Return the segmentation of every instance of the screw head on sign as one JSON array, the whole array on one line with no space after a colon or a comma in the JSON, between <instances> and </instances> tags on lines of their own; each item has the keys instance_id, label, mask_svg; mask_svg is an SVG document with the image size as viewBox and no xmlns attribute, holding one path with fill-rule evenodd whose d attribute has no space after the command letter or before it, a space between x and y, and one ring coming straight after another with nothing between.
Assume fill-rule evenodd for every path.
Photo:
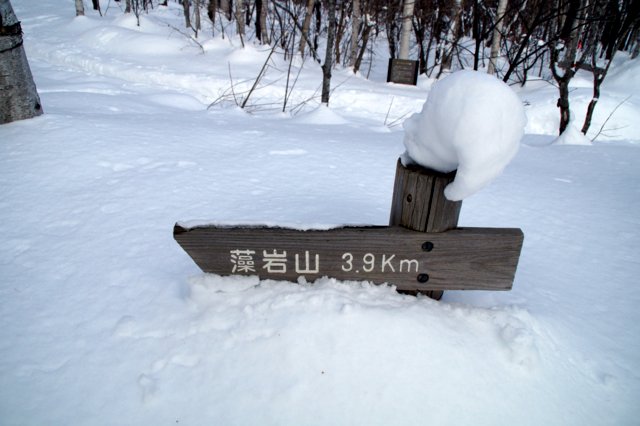
<instances>
[{"instance_id":1,"label":"screw head on sign","mask_svg":"<svg viewBox=\"0 0 640 426\"><path fill-rule=\"evenodd\" d=\"M425 273L422 273L417 276L417 281L421 283L426 283L429 279L429 275Z\"/></svg>"},{"instance_id":2,"label":"screw head on sign","mask_svg":"<svg viewBox=\"0 0 640 426\"><path fill-rule=\"evenodd\" d=\"M429 252L433 250L434 246L435 245L431 242L429 241L422 243L422 250Z\"/></svg>"}]
</instances>

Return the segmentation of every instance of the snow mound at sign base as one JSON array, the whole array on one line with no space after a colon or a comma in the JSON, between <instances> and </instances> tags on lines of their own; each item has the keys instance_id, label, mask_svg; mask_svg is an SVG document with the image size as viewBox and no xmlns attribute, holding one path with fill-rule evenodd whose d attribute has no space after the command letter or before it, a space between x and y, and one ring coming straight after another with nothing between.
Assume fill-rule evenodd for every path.
<instances>
[{"instance_id":1,"label":"snow mound at sign base","mask_svg":"<svg viewBox=\"0 0 640 426\"><path fill-rule=\"evenodd\" d=\"M442 172L450 172L457 169L456 179L445 189L445 196L452 201L461 200L480 190L498 176L517 152L526 124L526 118L522 103L518 97L505 83L490 75L473 71L459 71L435 83L421 112L413 115L404 122L406 154L402 157L404 163L413 163Z\"/></svg>"}]
</instances>

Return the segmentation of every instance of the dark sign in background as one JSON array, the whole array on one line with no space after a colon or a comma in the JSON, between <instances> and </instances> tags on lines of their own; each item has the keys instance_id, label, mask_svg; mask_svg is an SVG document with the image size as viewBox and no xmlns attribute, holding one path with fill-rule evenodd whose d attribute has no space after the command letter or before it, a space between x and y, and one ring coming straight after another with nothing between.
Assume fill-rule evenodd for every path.
<instances>
[{"instance_id":1,"label":"dark sign in background","mask_svg":"<svg viewBox=\"0 0 640 426\"><path fill-rule=\"evenodd\" d=\"M412 60L396 59L390 58L388 69L387 82L400 83L400 84L415 85L417 84L418 70L419 62Z\"/></svg>"}]
</instances>

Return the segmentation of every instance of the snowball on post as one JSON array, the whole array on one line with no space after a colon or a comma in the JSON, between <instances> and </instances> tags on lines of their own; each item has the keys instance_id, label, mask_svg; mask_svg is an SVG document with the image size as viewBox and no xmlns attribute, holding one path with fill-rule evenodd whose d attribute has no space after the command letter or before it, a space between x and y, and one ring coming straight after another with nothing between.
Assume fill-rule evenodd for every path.
<instances>
[{"instance_id":1,"label":"snowball on post","mask_svg":"<svg viewBox=\"0 0 640 426\"><path fill-rule=\"evenodd\" d=\"M404 164L413 163L445 173L457 170L455 180L445 188L445 197L452 201L458 201L468 197L483 188L498 176L517 153L526 123L526 118L522 102L509 86L495 77L481 72L463 70L452 74L434 84L420 113L416 113L404 122L405 133L404 140L406 151L402 158Z\"/></svg>"}]
</instances>

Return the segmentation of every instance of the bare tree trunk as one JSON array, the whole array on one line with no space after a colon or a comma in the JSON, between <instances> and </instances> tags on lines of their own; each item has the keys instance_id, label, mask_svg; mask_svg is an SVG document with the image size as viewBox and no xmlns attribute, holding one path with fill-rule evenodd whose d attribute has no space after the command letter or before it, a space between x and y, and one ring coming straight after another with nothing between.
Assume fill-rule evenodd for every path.
<instances>
[{"instance_id":1,"label":"bare tree trunk","mask_svg":"<svg viewBox=\"0 0 640 426\"><path fill-rule=\"evenodd\" d=\"M235 18L237 27L237 31L242 40L245 34L244 15L244 6L242 0L235 0Z\"/></svg>"},{"instance_id":2,"label":"bare tree trunk","mask_svg":"<svg viewBox=\"0 0 640 426\"><path fill-rule=\"evenodd\" d=\"M125 13L131 13L132 8L131 5L131 0L126 0L125 3Z\"/></svg>"},{"instance_id":3,"label":"bare tree trunk","mask_svg":"<svg viewBox=\"0 0 640 426\"><path fill-rule=\"evenodd\" d=\"M462 0L454 0L454 7L449 30L448 30L443 51L441 66L437 77L439 78L443 71L451 69L454 52L457 46L459 35L459 27L462 15Z\"/></svg>"},{"instance_id":4,"label":"bare tree trunk","mask_svg":"<svg viewBox=\"0 0 640 426\"><path fill-rule=\"evenodd\" d=\"M195 26L196 36L197 38L197 33L200 31L201 27L200 8L200 4L201 0L194 0L195 16Z\"/></svg>"},{"instance_id":5,"label":"bare tree trunk","mask_svg":"<svg viewBox=\"0 0 640 426\"><path fill-rule=\"evenodd\" d=\"M358 49L358 39L360 26L361 14L360 4L360 0L353 0L352 6L351 23L352 26L349 57L349 66L354 67L357 59ZM358 71L354 71L354 73Z\"/></svg>"},{"instance_id":6,"label":"bare tree trunk","mask_svg":"<svg viewBox=\"0 0 640 426\"><path fill-rule=\"evenodd\" d=\"M84 7L83 0L75 0L76 17L77 16L84 16Z\"/></svg>"},{"instance_id":7,"label":"bare tree trunk","mask_svg":"<svg viewBox=\"0 0 640 426\"><path fill-rule=\"evenodd\" d=\"M255 22L255 33L256 37L261 43L263 42L262 25L263 4L262 0L255 0L256 19Z\"/></svg>"},{"instance_id":8,"label":"bare tree trunk","mask_svg":"<svg viewBox=\"0 0 640 426\"><path fill-rule=\"evenodd\" d=\"M32 118L43 113L40 101L23 46L22 29L9 0L0 0L0 124L8 123L13 121Z\"/></svg>"},{"instance_id":9,"label":"bare tree trunk","mask_svg":"<svg viewBox=\"0 0 640 426\"><path fill-rule=\"evenodd\" d=\"M267 26L268 4L268 0L261 0L262 5L260 11L259 18L262 36L261 40L263 44L270 44L269 34L267 30Z\"/></svg>"},{"instance_id":10,"label":"bare tree trunk","mask_svg":"<svg viewBox=\"0 0 640 426\"><path fill-rule=\"evenodd\" d=\"M567 78L569 74L565 74L565 77L559 80L558 79L559 97L557 102L557 106L560 110L560 115L559 134L562 134L567 128L571 118L570 115L569 90L569 84L570 78ZM571 74L573 73L571 70Z\"/></svg>"},{"instance_id":11,"label":"bare tree trunk","mask_svg":"<svg viewBox=\"0 0 640 426\"><path fill-rule=\"evenodd\" d=\"M341 54L340 47L344 31L346 25L344 17L345 11L345 2L342 2L340 6L340 17L337 21L336 30L336 35L334 43L335 49L335 56L334 63L341 63Z\"/></svg>"},{"instance_id":12,"label":"bare tree trunk","mask_svg":"<svg viewBox=\"0 0 640 426\"><path fill-rule=\"evenodd\" d=\"M321 100L322 103L328 106L330 94L330 85L333 62L332 64L332 60L336 28L335 3L336 0L327 0L328 14L328 29L327 44L324 63L322 67L323 72L323 76Z\"/></svg>"},{"instance_id":13,"label":"bare tree trunk","mask_svg":"<svg viewBox=\"0 0 640 426\"><path fill-rule=\"evenodd\" d=\"M582 129L582 133L586 135L591 124L592 118L595 108L600 96L600 88L607 74L615 53L615 49L611 57L605 58L606 64L604 67L598 67L598 37L602 34L601 29L607 28L607 24L611 19L611 15L607 16L604 5L597 4L592 9L590 18L594 21L583 36L583 55L589 54L591 60L590 62L593 79L593 95L587 109ZM621 38L626 37L626 32L623 30L617 34L613 31L608 32L609 40L615 44ZM607 50L606 45L602 45L603 50ZM622 25L616 27L622 29ZM606 17L606 21L601 18ZM599 20L600 26L597 25ZM603 25L603 21L607 22Z\"/></svg>"},{"instance_id":14,"label":"bare tree trunk","mask_svg":"<svg viewBox=\"0 0 640 426\"><path fill-rule=\"evenodd\" d=\"M220 10L224 13L226 18L230 21L232 17L232 13L231 2L233 0L220 0L219 4Z\"/></svg>"},{"instance_id":15,"label":"bare tree trunk","mask_svg":"<svg viewBox=\"0 0 640 426\"><path fill-rule=\"evenodd\" d=\"M425 74L430 78L433 71L438 64L440 60L440 55L441 51L440 46L441 43L440 38L440 28L439 24L441 20L441 13L440 8L436 8L432 17L431 22L429 33L429 38L426 49L425 62ZM429 68L429 58L432 48L435 40L434 57L434 62L433 67Z\"/></svg>"},{"instance_id":16,"label":"bare tree trunk","mask_svg":"<svg viewBox=\"0 0 640 426\"><path fill-rule=\"evenodd\" d=\"M185 24L186 28L190 28L191 26L190 13L190 7L189 0L182 0L182 3L184 12Z\"/></svg>"},{"instance_id":17,"label":"bare tree trunk","mask_svg":"<svg viewBox=\"0 0 640 426\"><path fill-rule=\"evenodd\" d=\"M559 98L556 104L560 110L560 115L559 134L562 134L568 126L571 119L570 113L569 94L569 82L574 76L579 66L576 62L577 58L578 43L580 39L580 32L578 23L584 20L584 2L587 0L572 0L569 4L566 13L560 15L560 21L557 28L562 28L560 32L560 40L565 44L564 51L565 49L564 57L560 57L558 46L555 42L550 43L550 52L551 60L550 67L554 78L558 85L559 91Z\"/></svg>"},{"instance_id":18,"label":"bare tree trunk","mask_svg":"<svg viewBox=\"0 0 640 426\"><path fill-rule=\"evenodd\" d=\"M207 15L210 20L212 25L212 30L215 26L215 23L217 7L217 0L209 0L207 7Z\"/></svg>"},{"instance_id":19,"label":"bare tree trunk","mask_svg":"<svg viewBox=\"0 0 640 426\"><path fill-rule=\"evenodd\" d=\"M370 33L374 25L375 24L367 22L366 15L364 25L362 39L362 45L360 49L353 67L353 72L356 73L359 71L363 58L365 52L367 47Z\"/></svg>"},{"instance_id":20,"label":"bare tree trunk","mask_svg":"<svg viewBox=\"0 0 640 426\"><path fill-rule=\"evenodd\" d=\"M481 52L483 49L483 42L482 19L480 13L479 0L473 0L473 16L472 33L472 37L474 41L475 46L474 51L474 63L473 68L476 72L478 70L479 66Z\"/></svg>"},{"instance_id":21,"label":"bare tree trunk","mask_svg":"<svg viewBox=\"0 0 640 426\"><path fill-rule=\"evenodd\" d=\"M309 36L309 32L311 20L313 13L314 5L316 0L307 0L307 7L303 23L302 30L302 35L300 40L299 49L301 56L304 56L306 44Z\"/></svg>"},{"instance_id":22,"label":"bare tree trunk","mask_svg":"<svg viewBox=\"0 0 640 426\"><path fill-rule=\"evenodd\" d=\"M404 0L404 5L402 19L401 39L400 42L399 59L409 59L409 51L410 37L412 26L412 21L415 3L415 0Z\"/></svg>"},{"instance_id":23,"label":"bare tree trunk","mask_svg":"<svg viewBox=\"0 0 640 426\"><path fill-rule=\"evenodd\" d=\"M397 45L398 31L396 19L396 11L395 7L391 7L394 5L390 5L386 9L386 16L385 23L389 48L389 52L390 58L397 58Z\"/></svg>"},{"instance_id":24,"label":"bare tree trunk","mask_svg":"<svg viewBox=\"0 0 640 426\"><path fill-rule=\"evenodd\" d=\"M322 10L321 1L317 0L314 4L315 22L315 30L313 44L313 48L314 52L318 52L319 42L319 36L321 31L322 17Z\"/></svg>"},{"instance_id":25,"label":"bare tree trunk","mask_svg":"<svg viewBox=\"0 0 640 426\"><path fill-rule=\"evenodd\" d=\"M593 96L588 106L587 111L581 132L586 135L588 131L591 124L593 113L600 96L600 87L607 73L611 60L608 63L605 69L595 67L595 60L592 61L593 71ZM596 54L594 51L594 60Z\"/></svg>"},{"instance_id":26,"label":"bare tree trunk","mask_svg":"<svg viewBox=\"0 0 640 426\"><path fill-rule=\"evenodd\" d=\"M499 0L494 31L493 32L492 42L488 70L488 74L495 74L496 67L496 63L499 56L500 50L500 45L504 23L504 18L507 6L508 0Z\"/></svg>"},{"instance_id":27,"label":"bare tree trunk","mask_svg":"<svg viewBox=\"0 0 640 426\"><path fill-rule=\"evenodd\" d=\"M637 58L640 54L640 31L638 31L635 43L635 45L631 54L631 59L633 59Z\"/></svg>"}]
</instances>

